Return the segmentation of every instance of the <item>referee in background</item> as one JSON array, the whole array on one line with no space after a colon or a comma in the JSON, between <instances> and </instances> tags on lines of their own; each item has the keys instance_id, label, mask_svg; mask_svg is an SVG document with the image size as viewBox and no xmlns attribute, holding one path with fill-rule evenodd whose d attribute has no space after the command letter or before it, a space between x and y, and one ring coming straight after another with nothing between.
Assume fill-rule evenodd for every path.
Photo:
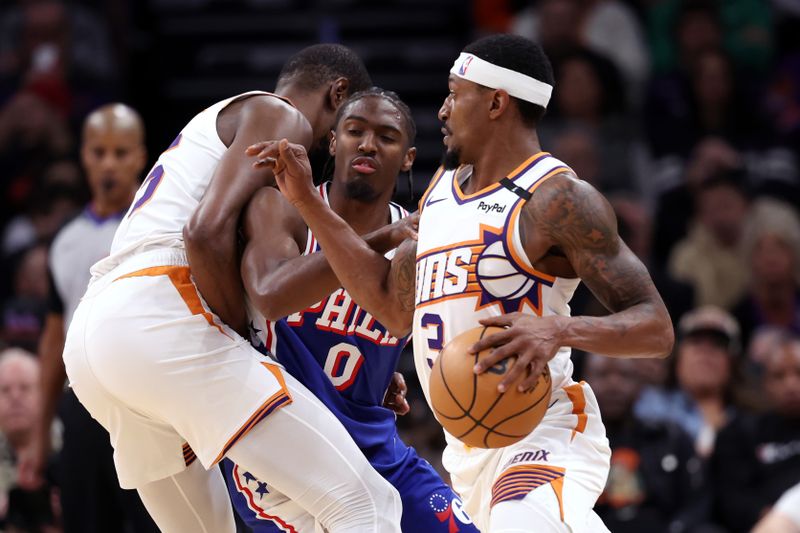
<instances>
[{"instance_id":1,"label":"referee in background","mask_svg":"<svg viewBox=\"0 0 800 533\"><path fill-rule=\"evenodd\" d=\"M66 374L62 356L66 331L76 308L88 285L91 265L108 255L114 235L139 186L139 177L146 163L143 122L138 113L130 107L116 103L106 105L92 112L83 123L81 158L92 196L91 201L79 215L61 229L53 241L49 254L50 294L47 317L40 344L42 407L35 438L19 456L19 484L25 488L34 488L40 485L50 456L50 429L57 410L64 427L63 446L55 471L60 488L65 533L158 532L135 491L120 488L113 462L113 453L108 434L81 405L71 390L64 390Z\"/></svg>"}]
</instances>

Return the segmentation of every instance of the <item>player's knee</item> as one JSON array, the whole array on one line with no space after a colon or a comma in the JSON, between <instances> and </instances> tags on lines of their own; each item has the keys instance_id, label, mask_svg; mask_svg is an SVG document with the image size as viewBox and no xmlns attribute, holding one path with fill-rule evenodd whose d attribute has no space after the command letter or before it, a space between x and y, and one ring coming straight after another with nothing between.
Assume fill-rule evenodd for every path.
<instances>
[{"instance_id":1,"label":"player's knee","mask_svg":"<svg viewBox=\"0 0 800 533\"><path fill-rule=\"evenodd\" d=\"M326 500L317 513L317 519L331 533L359 531L399 532L402 512L402 505L399 494L394 487L373 471L365 476L360 483L346 482L326 493Z\"/></svg>"}]
</instances>

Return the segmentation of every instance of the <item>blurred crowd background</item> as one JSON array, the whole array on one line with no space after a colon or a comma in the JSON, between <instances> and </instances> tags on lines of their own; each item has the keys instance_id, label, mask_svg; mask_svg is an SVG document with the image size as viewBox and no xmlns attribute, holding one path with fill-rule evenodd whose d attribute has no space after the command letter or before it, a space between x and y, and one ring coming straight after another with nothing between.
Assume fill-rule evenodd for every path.
<instances>
[{"instance_id":1,"label":"blurred crowd background","mask_svg":"<svg viewBox=\"0 0 800 533\"><path fill-rule=\"evenodd\" d=\"M396 199L410 207L420 197L442 154L437 111L447 92L447 72L462 46L482 34L513 32L540 42L553 63L556 81L553 99L540 129L541 144L605 194L617 212L621 236L648 267L676 325L677 341L673 356L665 360L625 360L575 353L576 377L590 382L598 397L613 451L610 477L597 509L613 532L748 532L786 490L800 482L800 71L800 1L791 0L277 0L7 0L0 4L0 441L0 531L66 531L64 477L82 474L59 460L63 430L57 419L53 425L51 466L45 488L23 491L16 483L17 454L30 439L41 413L38 352L47 319L63 313L54 302L50 246L61 227L88 209L92 195L103 194L101 180L89 184L88 175L129 171L138 180L194 113L223 98L249 90L272 90L281 64L292 53L315 42L342 42L362 56L377 85L396 91L410 105L419 129L413 187L400 179ZM83 122L90 112L109 102L123 102L142 114L145 137L134 136L129 150L146 150L146 164L131 163L126 153L99 154L83 147ZM411 413L399 419L404 437L440 470L441 432L417 388L411 356L400 366L410 385ZM119 521L96 531L138 531L100 491L80 498L85 513L100 507ZM572 303L573 315L606 313L588 291L581 288Z\"/></svg>"}]
</instances>

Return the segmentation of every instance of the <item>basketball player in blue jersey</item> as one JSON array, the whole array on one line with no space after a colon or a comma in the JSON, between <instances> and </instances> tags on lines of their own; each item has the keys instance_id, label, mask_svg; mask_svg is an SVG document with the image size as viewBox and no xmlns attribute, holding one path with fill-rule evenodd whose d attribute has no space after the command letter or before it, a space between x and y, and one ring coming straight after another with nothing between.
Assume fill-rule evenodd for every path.
<instances>
[{"instance_id":1,"label":"basketball player in blue jersey","mask_svg":"<svg viewBox=\"0 0 800 533\"><path fill-rule=\"evenodd\" d=\"M398 438L394 413L381 405L399 357L408 339L395 337L353 300L330 269L315 237L298 212L276 189L264 188L254 197L245 214L244 231L247 241L242 262L242 275L248 296L251 339L255 345L270 350L292 375L309 388L339 418L375 469L396 487L403 501L402 530L449 533L478 531L461 508L461 501L426 461ZM413 217L402 221L407 212L391 201L399 172L410 171L415 155L415 126L409 108L392 92L376 88L354 94L339 110L329 152L336 159L333 180L316 188L320 199L346 221L357 234L366 235L372 247L384 254L412 233ZM271 486L269 479L260 479L228 460L224 464L230 495L238 512L257 533L276 531L314 531L314 518Z\"/></svg>"},{"instance_id":2,"label":"basketball player in blue jersey","mask_svg":"<svg viewBox=\"0 0 800 533\"><path fill-rule=\"evenodd\" d=\"M502 326L504 331L483 337L470 351L493 350L474 369L479 374L508 358L513 358L498 390L531 388L547 364L552 378L552 401L541 423L522 440L504 448L475 450L448 433L443 462L471 517L483 532L600 532L608 530L592 509L608 475L610 452L594 394L588 384L572 381L571 347L618 357L665 357L672 349L674 335L667 311L645 268L618 236L615 216L606 199L562 162L541 151L536 129L553 91L553 72L539 45L520 37L498 34L467 45L450 70L449 93L439 111L446 149L446 165L437 172L422 200L418 237L401 245L391 261L370 249L315 193L303 149L282 139L250 147L257 164L274 167L279 187L308 223L338 278L356 301L397 335L413 330L416 369L426 395L431 367L444 344L466 330L483 325ZM581 279L612 313L605 317L570 316L568 302Z\"/></svg>"}]
</instances>

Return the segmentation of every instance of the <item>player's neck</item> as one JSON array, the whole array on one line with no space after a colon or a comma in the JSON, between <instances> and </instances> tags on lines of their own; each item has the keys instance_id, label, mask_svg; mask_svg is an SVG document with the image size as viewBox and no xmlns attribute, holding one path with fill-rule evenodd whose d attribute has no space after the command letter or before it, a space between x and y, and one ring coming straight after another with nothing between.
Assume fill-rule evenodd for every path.
<instances>
[{"instance_id":1,"label":"player's neck","mask_svg":"<svg viewBox=\"0 0 800 533\"><path fill-rule=\"evenodd\" d=\"M541 151L539 140L535 131L525 130L524 135L516 132L506 134L488 135L486 143L482 149L480 154L473 163L473 172L465 191L467 195L478 191L495 183L507 176L523 162L532 155Z\"/></svg>"},{"instance_id":2,"label":"player's neck","mask_svg":"<svg viewBox=\"0 0 800 533\"><path fill-rule=\"evenodd\" d=\"M324 104L323 100L318 93L311 92L300 87L292 83L288 83L275 90L275 94L289 99L294 106L309 122L313 131L313 136L315 139L321 137L322 133L318 131L320 127L316 118L321 116Z\"/></svg>"},{"instance_id":3,"label":"player's neck","mask_svg":"<svg viewBox=\"0 0 800 533\"><path fill-rule=\"evenodd\" d=\"M351 226L358 234L362 235L376 230L389 223L389 204L391 197L391 190L372 201L362 201L351 198L345 192L343 187L339 188L334 181L330 189L329 200L331 209Z\"/></svg>"}]
</instances>

